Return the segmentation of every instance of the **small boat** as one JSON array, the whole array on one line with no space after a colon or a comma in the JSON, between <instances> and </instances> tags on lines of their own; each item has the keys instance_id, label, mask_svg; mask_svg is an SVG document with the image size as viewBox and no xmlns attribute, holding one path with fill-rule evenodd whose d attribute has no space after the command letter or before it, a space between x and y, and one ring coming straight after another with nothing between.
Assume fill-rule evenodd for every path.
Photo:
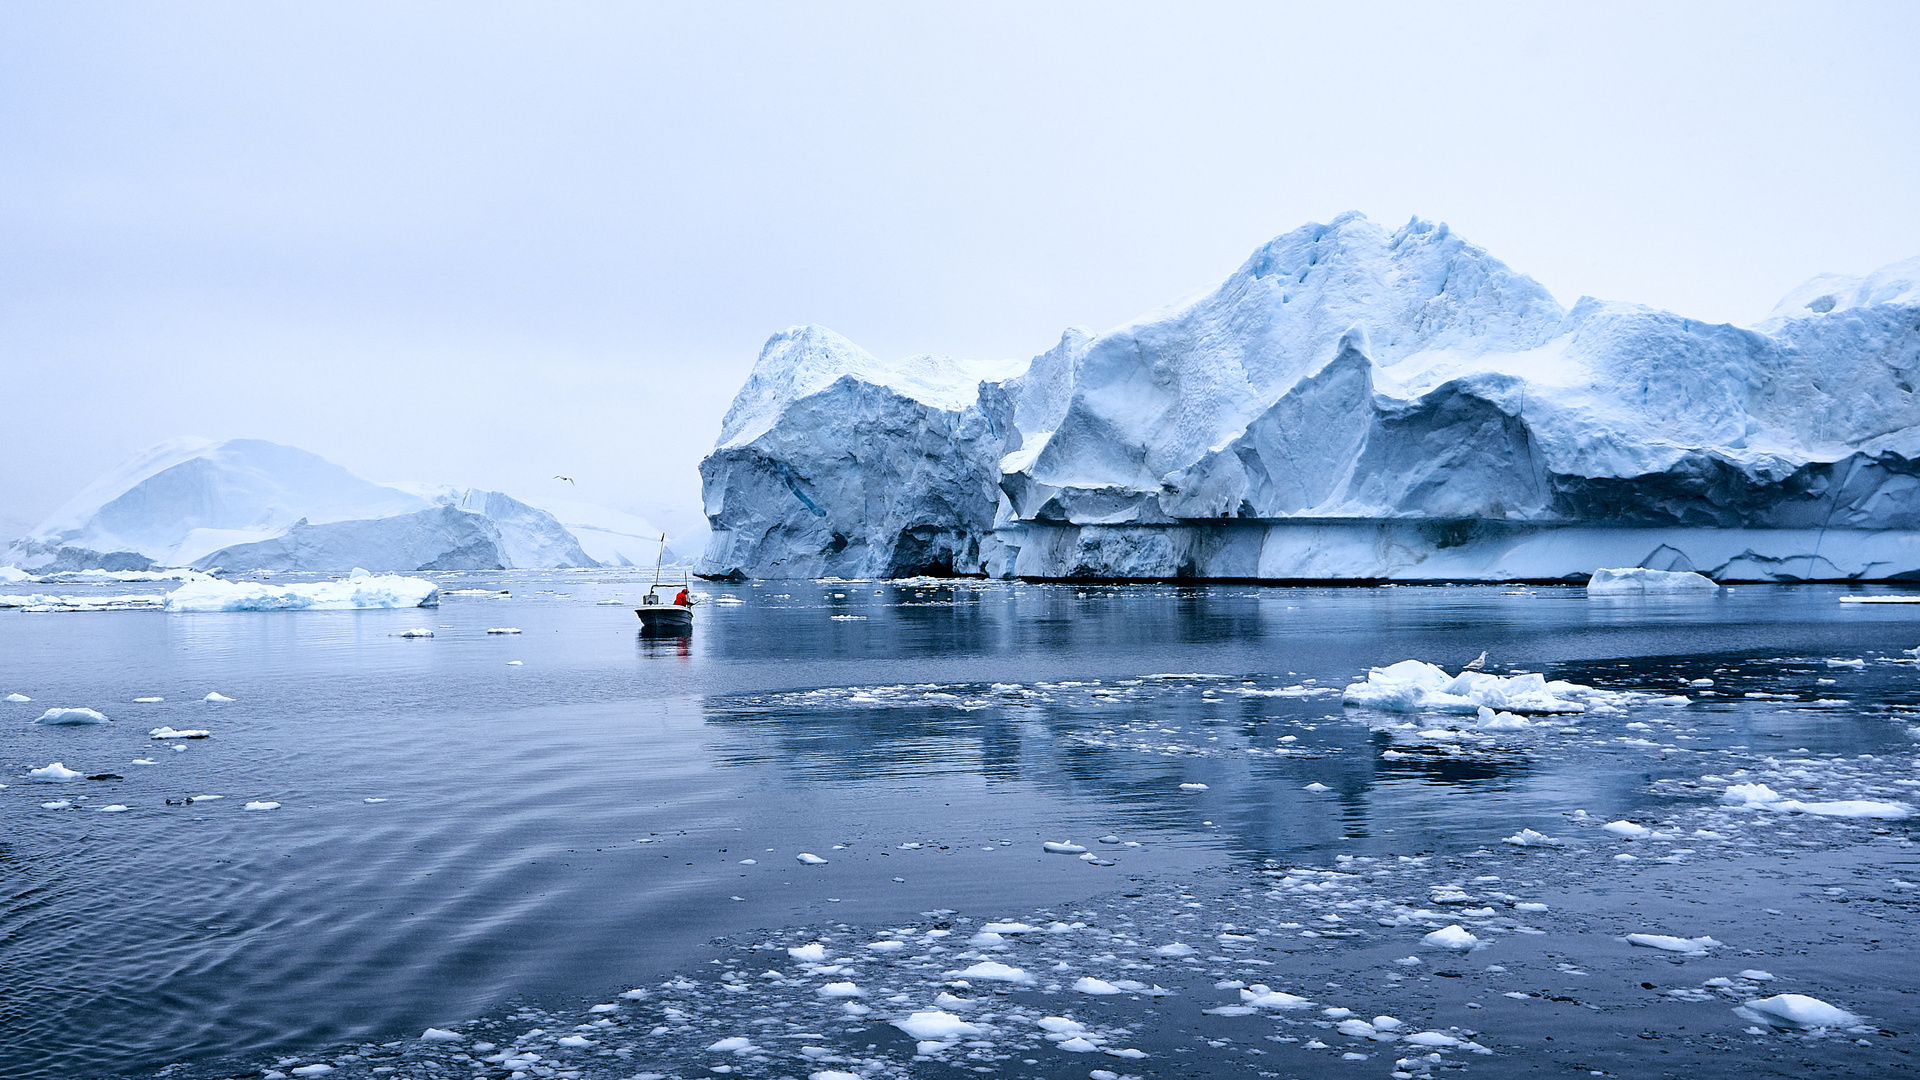
<instances>
[{"instance_id":1,"label":"small boat","mask_svg":"<svg viewBox=\"0 0 1920 1080\"><path fill-rule=\"evenodd\" d=\"M682 637L692 634L692 611L691 596L688 604L662 603L659 591L661 584L660 576L664 554L665 535L663 533L659 555L656 561L656 572L653 584L643 598L641 607L634 609L642 624L641 633L646 636ZM690 587L690 578L683 576L683 593Z\"/></svg>"}]
</instances>

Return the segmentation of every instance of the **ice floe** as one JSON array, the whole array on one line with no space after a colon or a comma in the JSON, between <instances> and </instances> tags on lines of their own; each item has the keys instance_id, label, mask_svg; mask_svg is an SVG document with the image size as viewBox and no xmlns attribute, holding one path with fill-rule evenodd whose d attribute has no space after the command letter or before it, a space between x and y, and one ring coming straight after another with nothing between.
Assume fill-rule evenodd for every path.
<instances>
[{"instance_id":1,"label":"ice floe","mask_svg":"<svg viewBox=\"0 0 1920 1080\"><path fill-rule=\"evenodd\" d=\"M1789 993L1761 999L1749 1000L1734 1012L1746 1019L1767 1023L1774 1026L1807 1030L1823 1028L1846 1028L1861 1024L1862 1018L1848 1011L1811 996Z\"/></svg>"},{"instance_id":2,"label":"ice floe","mask_svg":"<svg viewBox=\"0 0 1920 1080\"><path fill-rule=\"evenodd\" d=\"M1537 673L1504 677L1477 671L1466 671L1450 676L1439 666L1415 660L1405 660L1386 667L1371 669L1364 681L1348 685L1342 697L1343 704L1392 712L1443 712L1476 714L1484 707L1497 719L1500 712L1511 714L1584 713L1595 700L1611 703L1626 696L1564 681L1549 681Z\"/></svg>"},{"instance_id":3,"label":"ice floe","mask_svg":"<svg viewBox=\"0 0 1920 1080\"><path fill-rule=\"evenodd\" d=\"M1704 955L1710 948L1722 946L1722 943L1708 936L1685 938L1667 935L1640 933L1626 934L1624 940L1630 944L1670 952L1697 955Z\"/></svg>"},{"instance_id":4,"label":"ice floe","mask_svg":"<svg viewBox=\"0 0 1920 1080\"><path fill-rule=\"evenodd\" d=\"M1728 784L1720 803L1744 809L1761 809L1787 813L1804 813L1818 816L1844 818L1870 818L1896 820L1913 816L1914 808L1908 803L1879 800L1843 800L1810 802L1785 798L1768 785L1759 783Z\"/></svg>"},{"instance_id":5,"label":"ice floe","mask_svg":"<svg viewBox=\"0 0 1920 1080\"><path fill-rule=\"evenodd\" d=\"M49 708L33 722L37 724L55 726L69 726L96 725L108 723L110 719L92 708Z\"/></svg>"},{"instance_id":6,"label":"ice floe","mask_svg":"<svg viewBox=\"0 0 1920 1080\"><path fill-rule=\"evenodd\" d=\"M210 702L222 703L236 700L217 691L210 691L202 700Z\"/></svg>"},{"instance_id":7,"label":"ice floe","mask_svg":"<svg viewBox=\"0 0 1920 1080\"><path fill-rule=\"evenodd\" d=\"M1458 924L1453 924L1424 935L1421 939L1422 944L1432 947L1456 951L1470 951L1481 942L1479 938Z\"/></svg>"},{"instance_id":8,"label":"ice floe","mask_svg":"<svg viewBox=\"0 0 1920 1080\"><path fill-rule=\"evenodd\" d=\"M1641 568L1597 569L1585 587L1590 594L1674 594L1714 592L1720 587L1712 580L1698 573L1665 571Z\"/></svg>"},{"instance_id":9,"label":"ice floe","mask_svg":"<svg viewBox=\"0 0 1920 1080\"><path fill-rule=\"evenodd\" d=\"M31 779L44 782L62 782L69 781L82 777L84 773L67 768L63 762L55 761L43 767L30 770L28 774Z\"/></svg>"},{"instance_id":10,"label":"ice floe","mask_svg":"<svg viewBox=\"0 0 1920 1080\"><path fill-rule=\"evenodd\" d=\"M154 739L161 740L186 739L201 739L210 737L212 731L204 729L176 729L170 726L162 726L150 729L149 736Z\"/></svg>"},{"instance_id":11,"label":"ice floe","mask_svg":"<svg viewBox=\"0 0 1920 1080\"><path fill-rule=\"evenodd\" d=\"M432 581L395 575L372 575L342 580L280 586L259 582L231 582L212 579L190 582L166 596L165 609L174 612L192 612L374 609L437 606L440 590Z\"/></svg>"}]
</instances>

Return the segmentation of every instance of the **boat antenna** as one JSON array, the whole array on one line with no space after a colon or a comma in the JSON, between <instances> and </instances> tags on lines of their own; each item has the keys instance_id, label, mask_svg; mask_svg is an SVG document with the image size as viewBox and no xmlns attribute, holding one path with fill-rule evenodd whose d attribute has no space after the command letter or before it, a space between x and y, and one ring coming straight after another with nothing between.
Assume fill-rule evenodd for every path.
<instances>
[{"instance_id":1,"label":"boat antenna","mask_svg":"<svg viewBox=\"0 0 1920 1080\"><path fill-rule=\"evenodd\" d=\"M664 545L666 536L663 532L661 538L659 552L656 559L656 569L653 587L656 590L660 582L660 576L664 554Z\"/></svg>"}]
</instances>

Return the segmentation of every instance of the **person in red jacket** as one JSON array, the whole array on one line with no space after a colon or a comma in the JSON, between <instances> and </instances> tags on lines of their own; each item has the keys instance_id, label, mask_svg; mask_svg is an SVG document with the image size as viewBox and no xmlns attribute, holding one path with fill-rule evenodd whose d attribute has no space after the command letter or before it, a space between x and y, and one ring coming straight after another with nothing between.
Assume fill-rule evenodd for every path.
<instances>
[{"instance_id":1,"label":"person in red jacket","mask_svg":"<svg viewBox=\"0 0 1920 1080\"><path fill-rule=\"evenodd\" d=\"M687 588L682 588L673 601L674 605L691 607L692 603Z\"/></svg>"}]
</instances>

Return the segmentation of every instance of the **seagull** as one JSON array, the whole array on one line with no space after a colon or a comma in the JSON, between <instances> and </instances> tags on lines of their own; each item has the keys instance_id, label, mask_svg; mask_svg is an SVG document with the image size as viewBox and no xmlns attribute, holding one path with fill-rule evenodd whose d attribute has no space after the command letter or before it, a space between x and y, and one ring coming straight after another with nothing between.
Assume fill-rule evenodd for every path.
<instances>
[{"instance_id":1,"label":"seagull","mask_svg":"<svg viewBox=\"0 0 1920 1080\"><path fill-rule=\"evenodd\" d=\"M565 481L571 484L576 482L570 477L557 475L553 478Z\"/></svg>"},{"instance_id":2,"label":"seagull","mask_svg":"<svg viewBox=\"0 0 1920 1080\"><path fill-rule=\"evenodd\" d=\"M1464 665L1462 671L1475 671L1480 670L1484 667L1487 657L1486 651L1482 651L1478 657Z\"/></svg>"}]
</instances>

